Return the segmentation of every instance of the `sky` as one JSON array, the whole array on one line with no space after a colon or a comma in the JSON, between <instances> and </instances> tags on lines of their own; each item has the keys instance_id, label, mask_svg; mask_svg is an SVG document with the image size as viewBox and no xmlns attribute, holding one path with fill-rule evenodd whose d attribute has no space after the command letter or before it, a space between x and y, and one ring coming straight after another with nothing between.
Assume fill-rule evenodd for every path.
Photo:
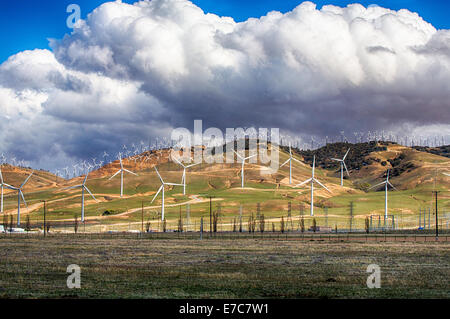
<instances>
[{"instance_id":1,"label":"sky","mask_svg":"<svg viewBox=\"0 0 450 319\"><path fill-rule=\"evenodd\" d=\"M279 129L309 145L312 136L316 141L338 136L343 132L351 141L358 136L392 135L417 141L427 138L450 141L450 27L444 15L450 7L445 1L378 1L377 6L365 1L349 5L346 1L323 2L263 1L218 1L156 0L149 2L124 2L78 1L82 11L82 18L71 31L66 25L66 6L73 1L19 1L3 2L0 6L0 27L7 32L1 32L0 66L0 157L23 159L32 167L52 170L102 156L104 150L113 155L127 145L169 136L173 129L183 127L192 130L195 119L203 120L204 128L215 127L221 129L252 126Z\"/></svg>"},{"instance_id":2,"label":"sky","mask_svg":"<svg viewBox=\"0 0 450 319\"><path fill-rule=\"evenodd\" d=\"M9 31L0 33L0 41L2 45L0 49L0 63L10 56L21 51L39 48L43 49L48 48L48 38L60 38L71 31L65 24L67 17L66 9L69 4L78 4L82 11L82 19L98 6L107 1L101 0L3 0L0 4L0 29ZM238 22L244 21L251 17L259 18L273 9L284 13L293 9L303 1L299 0L285 0L281 1L271 0L194 0L193 3L199 6L206 12L214 13L221 16L229 16ZM326 4L331 4L342 6L357 2L365 6L375 4L395 10L405 8L418 13L427 21L431 23L438 29L450 29L450 20L447 15L450 10L450 1L442 0L386 0L352 1L334 0L323 1L314 1L320 7ZM134 0L123 1L134 4Z\"/></svg>"}]
</instances>

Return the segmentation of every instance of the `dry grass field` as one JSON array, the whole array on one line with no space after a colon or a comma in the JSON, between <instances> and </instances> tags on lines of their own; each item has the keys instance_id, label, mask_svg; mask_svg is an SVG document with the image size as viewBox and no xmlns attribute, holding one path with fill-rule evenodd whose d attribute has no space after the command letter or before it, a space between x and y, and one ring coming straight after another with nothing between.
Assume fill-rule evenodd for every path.
<instances>
[{"instance_id":1,"label":"dry grass field","mask_svg":"<svg viewBox=\"0 0 450 319\"><path fill-rule=\"evenodd\" d=\"M448 242L367 242L359 241L305 241L278 239L226 238L178 239L176 234L168 234L163 238L129 236L73 236L53 235L46 238L34 236L27 237L6 236L0 237L0 297L5 298L450 298L450 247ZM81 289L70 290L66 286L67 275L66 269L69 264L78 264L81 268ZM366 269L369 264L378 264L381 268L381 289L368 289L366 285L367 276Z\"/></svg>"}]
</instances>

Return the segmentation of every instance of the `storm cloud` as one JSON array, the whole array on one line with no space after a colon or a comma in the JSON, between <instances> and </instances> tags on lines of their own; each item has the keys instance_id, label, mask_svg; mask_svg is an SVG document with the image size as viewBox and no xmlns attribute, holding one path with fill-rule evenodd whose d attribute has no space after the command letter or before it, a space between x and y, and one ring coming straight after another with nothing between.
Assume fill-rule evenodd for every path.
<instances>
[{"instance_id":1,"label":"storm cloud","mask_svg":"<svg viewBox=\"0 0 450 319\"><path fill-rule=\"evenodd\" d=\"M182 0L155 0L126 4L119 1L103 4L78 23L72 33L59 40L51 40L52 51L40 50L21 52L0 65L0 122L2 151L16 153L35 164L46 167L119 147L123 144L168 134L175 127L192 128L194 119L202 119L205 125L221 128L245 126L277 127L289 134L323 136L345 132L388 130L400 135L450 135L450 30L437 30L418 15L407 10L394 11L379 7L364 7L356 3L347 7L325 6L319 10L312 2L304 2L289 13L271 12L260 18L237 23L231 18L205 13L191 2Z\"/></svg>"}]
</instances>

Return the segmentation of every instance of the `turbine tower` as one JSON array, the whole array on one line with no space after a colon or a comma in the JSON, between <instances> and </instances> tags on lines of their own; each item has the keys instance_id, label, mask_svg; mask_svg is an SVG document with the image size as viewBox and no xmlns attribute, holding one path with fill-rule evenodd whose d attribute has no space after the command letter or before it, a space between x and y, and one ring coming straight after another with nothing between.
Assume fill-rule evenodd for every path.
<instances>
[{"instance_id":1,"label":"turbine tower","mask_svg":"<svg viewBox=\"0 0 450 319\"><path fill-rule=\"evenodd\" d=\"M123 195L123 188L124 176L124 172L127 172L136 176L138 176L139 175L135 173L128 170L123 167L123 164L122 159L120 154L119 156L120 166L121 168L111 177L108 179L110 180L116 176L120 173L121 179L121 183L120 196L122 199Z\"/></svg>"},{"instance_id":2,"label":"turbine tower","mask_svg":"<svg viewBox=\"0 0 450 319\"><path fill-rule=\"evenodd\" d=\"M23 192L23 188L27 182L28 182L32 175L33 175L34 171L26 178L26 179L21 185L19 188L15 187L5 184L6 188L8 188L12 190L18 191L18 207L17 216L18 214L17 221L17 226L20 226L20 211L21 197L23 201L26 207L27 207L27 204L24 197Z\"/></svg>"},{"instance_id":3,"label":"turbine tower","mask_svg":"<svg viewBox=\"0 0 450 319\"><path fill-rule=\"evenodd\" d=\"M376 187L383 185L385 185L385 220L387 220L388 214L388 186L390 186L394 189L396 190L396 188L390 183L389 178L390 174L390 170L388 170L386 180L383 182L373 186L374 187L369 188L369 190Z\"/></svg>"},{"instance_id":4,"label":"turbine tower","mask_svg":"<svg viewBox=\"0 0 450 319\"><path fill-rule=\"evenodd\" d=\"M233 150L234 153L242 160L241 177L241 188L244 188L244 171L245 161L256 156L257 156L257 154L251 155L253 156L243 157L237 153L237 152Z\"/></svg>"},{"instance_id":5,"label":"turbine tower","mask_svg":"<svg viewBox=\"0 0 450 319\"><path fill-rule=\"evenodd\" d=\"M199 163L195 163L190 165L185 165L179 161L175 158L173 158L173 160L183 167L183 172L182 179L181 183L183 184L183 195L186 195L186 170L189 168L193 167L197 165L199 165Z\"/></svg>"},{"instance_id":6,"label":"turbine tower","mask_svg":"<svg viewBox=\"0 0 450 319\"><path fill-rule=\"evenodd\" d=\"M88 174L86 174L85 178L82 184L66 188L64 190L72 189L81 188L82 192L82 196L81 213L81 222L84 222L84 215L85 211L84 207L85 199L85 191L87 191L97 203L98 201L87 187L86 184L88 176Z\"/></svg>"},{"instance_id":7,"label":"turbine tower","mask_svg":"<svg viewBox=\"0 0 450 319\"><path fill-rule=\"evenodd\" d=\"M292 160L296 161L301 164L303 164L300 161L293 157L291 148L291 144L289 142L289 154L290 156L288 160L283 163L280 167L281 168L288 163L289 163L289 184L292 184Z\"/></svg>"},{"instance_id":8,"label":"turbine tower","mask_svg":"<svg viewBox=\"0 0 450 319\"><path fill-rule=\"evenodd\" d=\"M164 200L165 202L165 189L164 189L166 185L173 186L184 186L183 184L167 183L163 180L156 167L155 166L155 170L161 182L161 185L158 191L155 195L151 203L152 204L162 190L162 196L161 215L162 221L164 221L165 205Z\"/></svg>"},{"instance_id":9,"label":"turbine tower","mask_svg":"<svg viewBox=\"0 0 450 319\"><path fill-rule=\"evenodd\" d=\"M346 171L348 176L349 176L349 173L345 163L345 160L350 150L349 148L345 155L342 159L330 158L334 161L336 161L340 162L340 170L341 182L341 186L343 186L343 179L344 171L343 173L344 167Z\"/></svg>"},{"instance_id":10,"label":"turbine tower","mask_svg":"<svg viewBox=\"0 0 450 319\"><path fill-rule=\"evenodd\" d=\"M311 184L311 202L310 215L313 216L314 216L314 183L317 183L325 189L330 193L332 192L328 189L328 188L315 178L315 155L313 159L312 173L312 177L309 179L295 186L298 187L299 187L306 184L310 182Z\"/></svg>"}]
</instances>

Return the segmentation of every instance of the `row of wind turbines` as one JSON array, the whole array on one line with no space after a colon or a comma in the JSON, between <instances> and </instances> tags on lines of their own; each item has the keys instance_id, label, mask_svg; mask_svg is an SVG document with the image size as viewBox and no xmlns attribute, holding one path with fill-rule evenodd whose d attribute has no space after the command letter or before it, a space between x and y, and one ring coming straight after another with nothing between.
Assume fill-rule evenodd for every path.
<instances>
[{"instance_id":1,"label":"row of wind turbines","mask_svg":"<svg viewBox=\"0 0 450 319\"><path fill-rule=\"evenodd\" d=\"M183 195L186 195L187 176L186 171L190 168L200 164L200 163L185 165L175 158L172 159L183 168L183 171L181 183L166 183L155 166L154 168L161 183L161 185L151 202L152 204L161 192L162 197L161 210L161 217L164 221L165 209L165 186L178 186L183 187ZM32 176L34 172L33 171L19 187L12 186L4 182L3 176L0 167L1 205L0 209L3 214L3 203L4 189L10 189L18 192L18 218L17 225L20 226L20 208L22 199L26 207L28 207L23 193L23 188ZM314 155L311 176L312 177L294 186L299 187L310 183L311 193L310 215L314 217L314 183L319 185L330 193L333 193L315 177L315 165L316 159ZM65 188L63 190L75 189L80 188L82 193L81 200L81 221L85 222L85 191L97 202L98 201L86 185L89 173L87 173L82 184L77 185ZM120 197L123 198L124 192L124 172L137 176L139 175L131 171L124 168L121 154L119 154L120 169L107 180L111 180L120 173ZM388 196L389 186L396 189L389 180L390 172L388 169L385 181L373 186L368 190L384 185L385 187L385 219L388 215ZM289 183L291 186L293 179L292 168L294 162L303 163L293 156L291 145L289 145L289 158L279 168L283 167L289 163ZM233 150L236 155L241 161L241 187L244 188L245 184L245 165L246 161L258 155L256 154L247 157L241 155ZM350 176L345 161L351 149L348 149L342 159L332 158L331 159L340 163L340 172L341 186L343 186L344 168L348 176ZM442 173L447 176L450 176L448 173Z\"/></svg>"}]
</instances>

